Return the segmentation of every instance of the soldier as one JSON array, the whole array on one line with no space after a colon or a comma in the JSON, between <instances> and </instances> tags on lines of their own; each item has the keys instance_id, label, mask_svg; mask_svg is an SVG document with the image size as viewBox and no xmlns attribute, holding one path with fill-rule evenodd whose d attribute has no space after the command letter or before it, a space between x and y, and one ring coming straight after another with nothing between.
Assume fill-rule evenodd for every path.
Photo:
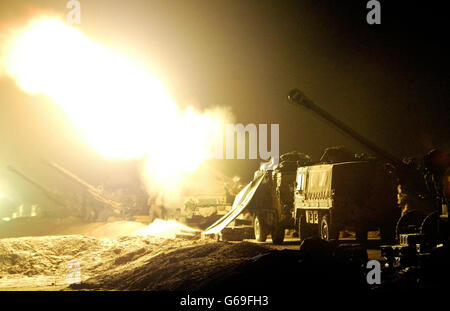
<instances>
[{"instance_id":1,"label":"soldier","mask_svg":"<svg viewBox=\"0 0 450 311\"><path fill-rule=\"evenodd\" d=\"M232 204L237 194L242 190L243 186L240 181L240 177L236 176L231 181L224 184L225 191L226 195L226 203Z\"/></svg>"},{"instance_id":2,"label":"soldier","mask_svg":"<svg viewBox=\"0 0 450 311\"><path fill-rule=\"evenodd\" d=\"M167 217L166 209L164 205L164 199L162 195L157 194L155 195L150 195L147 204L149 208L149 218L151 224L157 218L165 220Z\"/></svg>"},{"instance_id":3,"label":"soldier","mask_svg":"<svg viewBox=\"0 0 450 311\"><path fill-rule=\"evenodd\" d=\"M440 203L444 204L448 203L449 193L449 181L450 159L450 153L448 150L440 149L435 149L431 151L424 157L425 177L427 185L431 193L436 197L440 198L442 202Z\"/></svg>"}]
</instances>

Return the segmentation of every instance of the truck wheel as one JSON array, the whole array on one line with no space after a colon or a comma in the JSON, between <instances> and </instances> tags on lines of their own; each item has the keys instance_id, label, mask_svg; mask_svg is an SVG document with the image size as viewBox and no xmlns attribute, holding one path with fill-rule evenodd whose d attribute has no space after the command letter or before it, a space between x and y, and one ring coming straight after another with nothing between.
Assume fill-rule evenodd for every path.
<instances>
[{"instance_id":1,"label":"truck wheel","mask_svg":"<svg viewBox=\"0 0 450 311\"><path fill-rule=\"evenodd\" d=\"M400 234L419 233L421 224L426 217L425 213L421 211L412 209L407 211L401 216L397 222L395 236L398 240Z\"/></svg>"},{"instance_id":2,"label":"truck wheel","mask_svg":"<svg viewBox=\"0 0 450 311\"><path fill-rule=\"evenodd\" d=\"M435 240L439 240L439 232L437 224L440 218L440 213L437 211L435 211L426 216L426 217L423 221L420 228L420 233L425 235L428 239Z\"/></svg>"},{"instance_id":3,"label":"truck wheel","mask_svg":"<svg viewBox=\"0 0 450 311\"><path fill-rule=\"evenodd\" d=\"M320 223L319 230L320 234L320 238L327 241L334 240L338 239L338 234L339 232L335 229L333 225L330 224L329 215L324 215L321 220Z\"/></svg>"},{"instance_id":4,"label":"truck wheel","mask_svg":"<svg viewBox=\"0 0 450 311\"><path fill-rule=\"evenodd\" d=\"M302 241L310 237L316 236L316 233L312 227L306 223L306 219L305 215L301 215L299 221L299 235L300 241Z\"/></svg>"},{"instance_id":5,"label":"truck wheel","mask_svg":"<svg viewBox=\"0 0 450 311\"><path fill-rule=\"evenodd\" d=\"M254 219L254 225L253 223L255 239L259 242L265 242L267 238L268 232L268 231L265 224L262 221L261 216L255 216Z\"/></svg>"},{"instance_id":6,"label":"truck wheel","mask_svg":"<svg viewBox=\"0 0 450 311\"><path fill-rule=\"evenodd\" d=\"M282 244L284 240L285 234L285 228L281 224L277 224L273 230L272 233L272 243L277 245L278 244Z\"/></svg>"}]
</instances>

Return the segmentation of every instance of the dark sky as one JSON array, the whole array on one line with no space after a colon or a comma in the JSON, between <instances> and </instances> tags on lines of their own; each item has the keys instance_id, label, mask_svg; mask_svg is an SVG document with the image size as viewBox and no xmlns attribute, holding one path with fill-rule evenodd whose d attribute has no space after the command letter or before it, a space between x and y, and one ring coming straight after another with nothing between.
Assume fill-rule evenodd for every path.
<instances>
[{"instance_id":1,"label":"dark sky","mask_svg":"<svg viewBox=\"0 0 450 311\"><path fill-rule=\"evenodd\" d=\"M80 27L90 38L112 47L116 47L147 62L155 71L181 106L194 103L199 108L230 106L237 123L280 123L280 152L287 152L295 149L319 157L324 147L343 145L358 152L367 151L305 111L286 103L286 94L291 88L298 87L319 105L397 156L421 155L431 148L449 142L449 51L445 44L449 37L446 10L436 1L381 1L382 25L366 24L366 0L229 1L167 0L162 1L82 0L82 21ZM40 158L49 158L68 167L93 183L131 176L126 165L104 160L87 147L63 112L54 113L56 107L45 99L24 94L8 79L0 78L0 163L2 167L10 162L50 186L54 177L39 165ZM17 1L0 4L0 25L22 19L39 8L63 13L67 11L64 0L48 1ZM237 174L249 178L260 161L228 160L219 164L229 176ZM14 192L17 182L3 168L0 172L0 185Z\"/></svg>"}]
</instances>

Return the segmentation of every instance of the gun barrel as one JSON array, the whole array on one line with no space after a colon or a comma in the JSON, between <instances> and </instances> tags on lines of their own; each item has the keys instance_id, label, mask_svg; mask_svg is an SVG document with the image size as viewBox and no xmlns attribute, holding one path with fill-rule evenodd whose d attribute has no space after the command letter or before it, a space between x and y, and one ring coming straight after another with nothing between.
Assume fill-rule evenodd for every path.
<instances>
[{"instance_id":1,"label":"gun barrel","mask_svg":"<svg viewBox=\"0 0 450 311\"><path fill-rule=\"evenodd\" d=\"M46 160L42 160L43 163L48 166L56 170L66 177L74 181L80 185L84 188L99 201L100 201L115 208L116 208L120 207L121 203L106 198L102 195L100 193L97 189L97 188L91 185L68 170L55 163Z\"/></svg>"},{"instance_id":2,"label":"gun barrel","mask_svg":"<svg viewBox=\"0 0 450 311\"><path fill-rule=\"evenodd\" d=\"M43 163L52 168L56 170L65 176L74 181L83 187L86 188L91 191L96 192L97 192L97 189L71 172L66 169L55 163L44 160L42 160Z\"/></svg>"},{"instance_id":3,"label":"gun barrel","mask_svg":"<svg viewBox=\"0 0 450 311\"><path fill-rule=\"evenodd\" d=\"M288 97L288 101L293 104L304 107L310 110L321 118L335 126L337 129L351 137L358 142L373 152L378 156L387 160L394 163L398 163L400 162L397 158L354 130L349 126L340 120L336 118L320 107L316 105L313 101L306 97L299 89L294 89L289 92Z\"/></svg>"},{"instance_id":4,"label":"gun barrel","mask_svg":"<svg viewBox=\"0 0 450 311\"><path fill-rule=\"evenodd\" d=\"M7 165L7 169L12 172L19 176L30 184L42 191L42 192L46 197L55 202L64 206L66 206L66 204L59 199L54 196L49 189L46 188L34 180L27 176L23 173L12 166L11 165Z\"/></svg>"}]
</instances>

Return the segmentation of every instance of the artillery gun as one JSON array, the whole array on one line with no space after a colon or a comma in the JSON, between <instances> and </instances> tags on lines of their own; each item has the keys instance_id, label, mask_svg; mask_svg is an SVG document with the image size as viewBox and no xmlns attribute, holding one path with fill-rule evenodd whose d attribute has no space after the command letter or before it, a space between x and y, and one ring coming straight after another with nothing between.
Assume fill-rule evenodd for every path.
<instances>
[{"instance_id":1,"label":"artillery gun","mask_svg":"<svg viewBox=\"0 0 450 311\"><path fill-rule=\"evenodd\" d=\"M18 176L29 184L41 191L43 195L61 209L65 210L65 212L69 211L72 207L69 200L56 192L49 189L43 185L14 167L9 164L6 168L10 171Z\"/></svg>"},{"instance_id":2,"label":"artillery gun","mask_svg":"<svg viewBox=\"0 0 450 311\"><path fill-rule=\"evenodd\" d=\"M442 212L447 210L439 187L426 181L437 179L429 169L426 174L409 163L401 161L316 105L297 89L289 92L288 99L291 103L308 109L352 138L374 153L376 157L364 155L357 155L335 148L328 148L319 162L312 162L308 156L295 152L293 158L286 154L281 156L281 163L276 169L268 170L265 165L255 172L255 177L237 196L229 213L205 230L205 235L220 235L233 220L245 211L250 212L253 219L254 236L259 241L265 241L268 235L272 234L272 242L278 244L283 241L285 229L297 229L301 239L311 236L318 236L326 240L339 238L339 230L351 227L355 230L357 240L362 242L366 240L369 229L379 229L384 243L388 244L408 233L431 231L428 236L438 227L434 221L442 203ZM397 203L399 197L407 198L403 215ZM446 212L439 219L446 219Z\"/></svg>"},{"instance_id":3,"label":"artillery gun","mask_svg":"<svg viewBox=\"0 0 450 311\"><path fill-rule=\"evenodd\" d=\"M449 233L448 226L448 194L444 192L445 185L448 181L448 152L447 156L447 163L439 166L436 160L443 152L445 158L445 151L434 150L425 156L422 167L410 160L401 161L366 138L338 119L334 117L316 105L296 88L289 92L288 97L289 102L298 106L305 108L321 118L371 151L392 170L396 178L398 202L403 213L397 222L395 236L399 244L391 246L382 246L382 254L387 258L389 266L417 263L419 258L423 258L433 250L440 247L448 247ZM443 179L447 175L447 179Z\"/></svg>"},{"instance_id":4,"label":"artillery gun","mask_svg":"<svg viewBox=\"0 0 450 311\"><path fill-rule=\"evenodd\" d=\"M401 214L396 204L396 185L391 162L398 162L396 158L343 123L316 105L298 90L294 90L289 93L289 101L309 109L368 148L384 160L380 161L366 156L357 156L341 149L328 148L319 162L313 162L309 157L297 152L281 155L281 163L276 169L267 171L254 197L248 205L248 209L254 216L254 225L255 238L259 241L265 241L268 234L272 235L272 243L279 244L283 242L285 229L297 229L301 240L314 236L327 240L335 240L339 238L340 231L349 229L355 231L357 240L361 242L366 241L369 230L379 229L384 241L389 241L394 235L397 217Z\"/></svg>"},{"instance_id":5,"label":"artillery gun","mask_svg":"<svg viewBox=\"0 0 450 311\"><path fill-rule=\"evenodd\" d=\"M119 216L122 214L121 203L117 202L114 200L108 198L103 195L103 189L97 188L82 179L76 175L65 168L53 162L42 160L43 164L55 170L73 182L79 185L93 200L87 200L90 206L86 206L86 201L84 208L87 212L85 217L89 218L86 220L98 220L102 221L106 220L110 216Z\"/></svg>"},{"instance_id":6,"label":"artillery gun","mask_svg":"<svg viewBox=\"0 0 450 311\"><path fill-rule=\"evenodd\" d=\"M216 186L215 189L211 189L208 191L187 191L184 195L184 202L182 207L176 211L174 218L179 221L193 227L202 228L202 229L206 228L219 219L231 210L232 204L237 193L241 190L242 186L238 177L232 178L227 176L219 170L209 165L203 167L211 183L215 182ZM239 224L243 217L240 217L235 223ZM220 183L222 186L220 190L217 188Z\"/></svg>"},{"instance_id":7,"label":"artillery gun","mask_svg":"<svg viewBox=\"0 0 450 311\"><path fill-rule=\"evenodd\" d=\"M7 169L20 177L29 184L41 191L43 195L55 204L59 209L57 214L63 214L60 216L68 216L70 215L79 217L87 221L101 221L105 220L110 216L120 216L121 212L121 204L113 200L107 198L102 194L100 190L91 185L66 169L54 163L47 161L43 161L44 164L56 170L64 176L68 178L72 181L81 186L82 190L82 195L67 196L47 188L37 181L10 165L6 167Z\"/></svg>"}]
</instances>

